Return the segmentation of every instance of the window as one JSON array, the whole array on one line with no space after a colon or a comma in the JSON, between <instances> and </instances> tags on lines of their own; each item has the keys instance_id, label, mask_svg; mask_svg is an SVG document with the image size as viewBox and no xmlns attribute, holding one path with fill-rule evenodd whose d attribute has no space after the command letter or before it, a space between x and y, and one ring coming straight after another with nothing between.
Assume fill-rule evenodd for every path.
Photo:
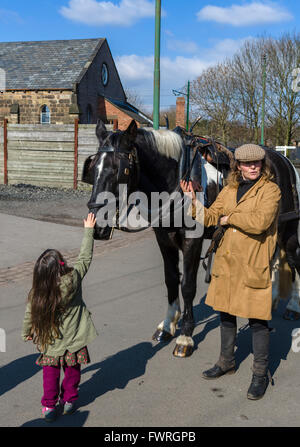
<instances>
[{"instance_id":1,"label":"window","mask_svg":"<svg viewBox=\"0 0 300 447\"><path fill-rule=\"evenodd\" d=\"M47 105L43 105L45 106L42 106L41 110L40 123L43 124L50 124L50 111Z\"/></svg>"},{"instance_id":2,"label":"window","mask_svg":"<svg viewBox=\"0 0 300 447\"><path fill-rule=\"evenodd\" d=\"M108 68L106 64L104 63L102 64L101 73L101 79L104 86L106 86L108 82Z\"/></svg>"}]
</instances>

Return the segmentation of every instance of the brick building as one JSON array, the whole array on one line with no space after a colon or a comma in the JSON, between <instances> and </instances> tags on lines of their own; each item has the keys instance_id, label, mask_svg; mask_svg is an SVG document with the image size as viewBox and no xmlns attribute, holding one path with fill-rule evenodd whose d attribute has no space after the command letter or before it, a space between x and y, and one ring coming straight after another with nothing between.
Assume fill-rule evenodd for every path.
<instances>
[{"instance_id":1,"label":"brick building","mask_svg":"<svg viewBox=\"0 0 300 447\"><path fill-rule=\"evenodd\" d=\"M107 123L113 123L120 129L126 128L133 118L139 126L152 126L152 121L133 106L127 102L125 93L106 39L84 39L26 42L0 42L0 69L5 78L5 88L0 84L0 126L5 118L11 123L30 124L68 124L73 123L75 118L79 118L79 123L86 124L96 124L98 117Z\"/></svg>"}]
</instances>

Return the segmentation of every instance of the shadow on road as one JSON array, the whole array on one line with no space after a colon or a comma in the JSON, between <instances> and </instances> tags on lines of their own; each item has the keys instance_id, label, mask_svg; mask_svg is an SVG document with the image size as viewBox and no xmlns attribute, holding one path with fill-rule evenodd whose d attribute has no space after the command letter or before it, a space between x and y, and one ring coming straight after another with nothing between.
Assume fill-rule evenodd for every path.
<instances>
[{"instance_id":1,"label":"shadow on road","mask_svg":"<svg viewBox=\"0 0 300 447\"><path fill-rule=\"evenodd\" d=\"M38 358L39 354L30 354L32 355L25 356L15 360L4 366L0 368L0 396L14 388L19 384L27 380L40 371L41 368L35 364L36 359Z\"/></svg>"},{"instance_id":2,"label":"shadow on road","mask_svg":"<svg viewBox=\"0 0 300 447\"><path fill-rule=\"evenodd\" d=\"M92 377L80 386L80 405L87 405L102 395L115 389L124 389L130 381L144 375L147 363L153 356L170 342L160 343L153 346L151 342L142 342L120 352L86 368L82 372L82 374L96 370Z\"/></svg>"},{"instance_id":3,"label":"shadow on road","mask_svg":"<svg viewBox=\"0 0 300 447\"><path fill-rule=\"evenodd\" d=\"M270 371L272 376L274 375L280 364L282 360L286 360L292 345L292 331L296 328L300 328L300 321L292 321L286 320L282 318L288 301L284 301L282 300L279 304L277 311L274 314L269 326L273 328L270 339Z\"/></svg>"},{"instance_id":4,"label":"shadow on road","mask_svg":"<svg viewBox=\"0 0 300 447\"><path fill-rule=\"evenodd\" d=\"M80 407L86 406L104 394L115 389L124 389L130 381L144 375L148 361L173 340L168 342L153 344L149 342L142 342L119 352L99 362L86 367L82 371L82 375L94 371L93 376L80 385L79 409L73 416L62 416L50 426L59 426L78 427L84 425L89 415L89 411L80 411ZM272 328L270 340L270 372L273 377L282 360L286 360L292 344L292 332L294 328L300 327L300 321L286 321L282 317L286 303L282 302L268 325ZM40 369L35 363L38 353L20 358L1 368L0 373L0 396L37 373ZM194 306L194 315L196 326L204 325L203 330L194 336L195 348L202 342L210 331L216 329L219 325L219 314L205 304L205 296L200 299L200 303ZM238 331L236 357L237 367L252 353L251 331L249 327L244 326ZM49 426L41 417L23 424L24 427ZM219 342L216 348L216 361L219 355Z\"/></svg>"},{"instance_id":5,"label":"shadow on road","mask_svg":"<svg viewBox=\"0 0 300 447\"><path fill-rule=\"evenodd\" d=\"M104 394L115 389L124 389L129 382L134 379L144 375L147 363L159 350L165 347L170 342L160 343L154 346L149 342L142 342L107 358L102 361L86 367L82 370L82 380L87 372L95 371L91 378L80 385L78 402L79 408L72 416L61 416L54 422L49 424L40 418L27 422L21 426L28 427L50 426L59 427L79 427L84 425L88 417L89 411L80 411L80 407L86 406Z\"/></svg>"},{"instance_id":6,"label":"shadow on road","mask_svg":"<svg viewBox=\"0 0 300 447\"><path fill-rule=\"evenodd\" d=\"M209 332L213 330L219 326L219 314L214 311L211 307L205 304L206 294L200 300L198 304L193 307L195 326L196 327L204 325L204 327L201 332L193 336L194 344L194 349L197 350L199 345L205 338Z\"/></svg>"},{"instance_id":7,"label":"shadow on road","mask_svg":"<svg viewBox=\"0 0 300 447\"><path fill-rule=\"evenodd\" d=\"M27 422L22 425L22 427L82 427L87 419L90 411L78 411L71 415L60 415L57 420L51 423L46 422L42 417Z\"/></svg>"},{"instance_id":8,"label":"shadow on road","mask_svg":"<svg viewBox=\"0 0 300 447\"><path fill-rule=\"evenodd\" d=\"M277 310L273 313L271 322L269 320L270 336L270 344L269 367L271 375L272 377L279 367L282 360L286 360L292 344L292 332L294 328L300 327L300 321L288 321L282 318L286 304L283 300ZM238 331L236 356L237 368L248 356L250 353L252 356L252 336L250 326L246 326Z\"/></svg>"}]
</instances>

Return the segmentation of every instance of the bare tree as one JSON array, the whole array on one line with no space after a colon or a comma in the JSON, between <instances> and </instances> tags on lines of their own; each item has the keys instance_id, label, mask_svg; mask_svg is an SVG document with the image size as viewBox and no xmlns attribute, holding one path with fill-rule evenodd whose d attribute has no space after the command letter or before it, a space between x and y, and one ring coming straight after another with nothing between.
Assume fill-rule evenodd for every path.
<instances>
[{"instance_id":1,"label":"bare tree","mask_svg":"<svg viewBox=\"0 0 300 447\"><path fill-rule=\"evenodd\" d=\"M299 33L293 35L287 34L278 39L263 37L247 40L236 54L230 60L212 67L202 73L197 79L192 82L192 99L200 111L204 113L210 124L214 123L217 131L217 137L221 138L225 144L234 140L238 141L242 139L259 143L262 121L263 81L263 73L264 69L263 56L266 55L266 81L265 126L267 139L271 139L276 145L290 145L292 140L299 134L300 108L300 94L293 87L293 70L300 67L300 42Z\"/></svg>"},{"instance_id":2,"label":"bare tree","mask_svg":"<svg viewBox=\"0 0 300 447\"><path fill-rule=\"evenodd\" d=\"M262 84L263 78L263 65L262 58L265 53L265 39L252 39L245 42L239 51L233 56L232 67L234 75L235 89L235 95L236 101L239 106L239 113L241 121L250 129L251 133L250 137L255 143L259 143L259 132L261 124L262 96L263 88Z\"/></svg>"},{"instance_id":3,"label":"bare tree","mask_svg":"<svg viewBox=\"0 0 300 447\"><path fill-rule=\"evenodd\" d=\"M141 98L138 93L134 90L133 89L125 88L125 93L128 104L129 103L138 109L142 109L143 105L142 99Z\"/></svg>"},{"instance_id":4,"label":"bare tree","mask_svg":"<svg viewBox=\"0 0 300 447\"><path fill-rule=\"evenodd\" d=\"M170 107L163 109L160 112L160 125L163 126L169 125L169 129L174 129L176 125L176 107L174 106L170 106Z\"/></svg>"},{"instance_id":5,"label":"bare tree","mask_svg":"<svg viewBox=\"0 0 300 447\"><path fill-rule=\"evenodd\" d=\"M290 145L292 140L296 135L297 128L300 118L300 94L293 90L293 80L292 73L294 68L300 67L300 33L292 35L288 34L283 35L279 40L269 39L267 43L267 71L268 75L267 79L268 89L267 101L268 105L268 118L275 131L275 136L276 145Z\"/></svg>"},{"instance_id":6,"label":"bare tree","mask_svg":"<svg viewBox=\"0 0 300 447\"><path fill-rule=\"evenodd\" d=\"M222 140L225 145L227 144L231 121L235 120L237 112L236 104L234 96L234 80L229 62L225 62L206 69L197 79L192 82L191 89L191 100L194 104L194 108L198 113L206 118L216 126L218 135L215 136Z\"/></svg>"}]
</instances>

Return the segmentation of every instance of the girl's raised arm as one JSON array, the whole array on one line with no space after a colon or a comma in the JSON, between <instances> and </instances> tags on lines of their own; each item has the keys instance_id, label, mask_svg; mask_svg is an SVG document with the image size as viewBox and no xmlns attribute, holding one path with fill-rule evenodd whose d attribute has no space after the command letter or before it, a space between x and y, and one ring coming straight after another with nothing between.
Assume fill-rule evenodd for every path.
<instances>
[{"instance_id":1,"label":"girl's raised arm","mask_svg":"<svg viewBox=\"0 0 300 447\"><path fill-rule=\"evenodd\" d=\"M93 229L96 223L96 219L93 213L89 213L86 219L84 219L84 234L79 255L74 267L78 272L82 280L87 272L89 267L92 260L93 250L94 239L93 238Z\"/></svg>"}]
</instances>

